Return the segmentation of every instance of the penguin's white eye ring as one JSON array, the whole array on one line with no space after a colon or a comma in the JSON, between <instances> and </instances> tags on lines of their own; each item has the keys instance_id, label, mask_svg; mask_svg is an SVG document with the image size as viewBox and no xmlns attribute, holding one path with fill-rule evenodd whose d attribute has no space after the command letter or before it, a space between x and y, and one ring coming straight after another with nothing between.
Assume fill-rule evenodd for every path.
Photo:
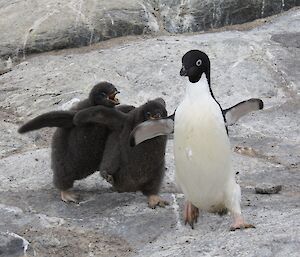
<instances>
[{"instance_id":1,"label":"penguin's white eye ring","mask_svg":"<svg viewBox=\"0 0 300 257\"><path fill-rule=\"evenodd\" d=\"M198 66L199 67L202 63L201 59L200 59L196 61L196 66Z\"/></svg>"}]
</instances>

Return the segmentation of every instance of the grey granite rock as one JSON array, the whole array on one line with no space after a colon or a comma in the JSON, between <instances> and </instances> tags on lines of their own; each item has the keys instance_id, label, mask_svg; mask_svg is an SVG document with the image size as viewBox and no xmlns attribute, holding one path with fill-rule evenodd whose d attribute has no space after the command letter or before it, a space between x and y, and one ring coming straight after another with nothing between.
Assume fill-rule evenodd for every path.
<instances>
[{"instance_id":1,"label":"grey granite rock","mask_svg":"<svg viewBox=\"0 0 300 257\"><path fill-rule=\"evenodd\" d=\"M51 50L89 45L93 43L119 36L142 34L152 29L151 24L149 24L146 29L145 25L149 23L143 7L138 0L118 1L96 1L92 0L84 1L79 1L75 0L69 1L56 0L38 1L28 0L30 1L8 1L1 3L0 14L0 32L1 36L0 47L0 56L4 58L9 56L21 58L30 53L47 51ZM13 29L10 25L13 24Z\"/></svg>"},{"instance_id":2,"label":"grey granite rock","mask_svg":"<svg viewBox=\"0 0 300 257\"><path fill-rule=\"evenodd\" d=\"M152 34L193 32L207 30L233 24L239 24L282 12L300 4L297 0L206 0L202 1L194 0L133 0L119 1L73 0L69 1L57 0L29 0L25 1L1 1L0 6L0 63L11 57L16 63L29 54L67 48L85 46L105 40L122 36Z\"/></svg>"},{"instance_id":3,"label":"grey granite rock","mask_svg":"<svg viewBox=\"0 0 300 257\"><path fill-rule=\"evenodd\" d=\"M15 233L27 240L37 256L140 256L147 257L232 256L294 256L299 256L300 232L299 178L300 152L299 130L300 104L299 98L300 84L299 64L300 56L297 40L299 34L300 10L294 9L248 31L230 31L202 34L198 33L123 41L111 41L95 46L40 54L28 58L0 77L0 132L1 146L0 169L0 231ZM182 55L189 49L203 49L212 59L212 87L216 97L224 108L250 97L259 97L264 100L265 110L246 116L228 130L233 149L252 149L233 154L233 166L242 189L242 210L247 220L255 225L256 229L229 232L229 227L231 220L229 216L220 216L203 212L193 231L182 223L183 196L175 186L174 173L173 140L169 140L166 153L166 175L161 192L162 196L171 202L170 206L153 210L148 208L145 197L140 193L115 193L96 173L84 180L75 182L74 190L82 196L80 204L66 204L59 200L59 194L52 184L52 175L49 158L49 143L53 130L42 130L19 136L16 131L20 124L46 111L62 109L76 98L83 99L96 82L107 80L115 84L121 92L120 102L138 105L149 99L162 96L165 100L170 114L177 107L184 93L185 79L179 76ZM254 188L259 183L267 183L284 186L279 194L265 195L255 194Z\"/></svg>"},{"instance_id":4,"label":"grey granite rock","mask_svg":"<svg viewBox=\"0 0 300 257\"><path fill-rule=\"evenodd\" d=\"M19 257L26 256L29 244L27 240L16 234L7 232L6 233L2 232L0 232L0 256L7 257Z\"/></svg>"}]
</instances>

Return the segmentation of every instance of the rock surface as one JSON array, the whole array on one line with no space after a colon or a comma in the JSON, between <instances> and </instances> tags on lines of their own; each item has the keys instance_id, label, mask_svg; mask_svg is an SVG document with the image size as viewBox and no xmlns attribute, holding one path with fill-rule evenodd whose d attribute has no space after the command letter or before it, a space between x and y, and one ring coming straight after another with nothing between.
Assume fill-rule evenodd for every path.
<instances>
[{"instance_id":1,"label":"rock surface","mask_svg":"<svg viewBox=\"0 0 300 257\"><path fill-rule=\"evenodd\" d=\"M0 233L0 256L13 257L25 256L23 254L27 253L29 242L23 238L13 233Z\"/></svg>"},{"instance_id":2,"label":"rock surface","mask_svg":"<svg viewBox=\"0 0 300 257\"><path fill-rule=\"evenodd\" d=\"M16 62L30 53L50 51L50 50L67 48L90 45L97 42L117 37L131 35L192 32L207 30L233 24L239 24L282 12L300 4L298 0L206 0L202 1L194 0L130 0L122 1L88 0L84 1L80 0L65 1L61 0L41 0L13 1L0 2L0 59L4 63L9 56Z\"/></svg>"},{"instance_id":3,"label":"rock surface","mask_svg":"<svg viewBox=\"0 0 300 257\"><path fill-rule=\"evenodd\" d=\"M123 41L89 47L45 53L28 58L0 77L0 139L1 143L0 176L0 231L17 234L29 242L35 256L124 256L163 257L215 256L298 256L300 240L300 181L299 172L300 158L299 119L300 110L299 81L300 51L299 46L300 24L300 9L293 9L249 31L230 31L214 33L181 35ZM20 124L46 111L61 109L76 98L84 98L95 83L105 79L114 83L121 92L120 99L123 103L139 105L150 99L161 96L166 100L169 114L177 107L184 93L185 78L179 76L182 55L189 49L202 49L210 56L212 64L212 87L216 97L224 108L250 97L261 97L265 103L265 109L245 117L229 129L232 148L248 147L252 153L242 152L233 154L234 168L242 190L242 209L247 220L255 225L256 229L230 232L229 227L231 220L229 216L220 216L203 212L193 231L182 223L183 195L177 191L174 180L174 160L172 148L173 141L169 140L166 153L166 175L161 192L162 196L171 202L170 206L153 210L148 208L145 197L139 193L116 193L96 174L76 183L74 189L81 194L81 204L66 204L60 201L58 193L53 187L49 156L49 141L53 130L46 129L19 136L16 131ZM259 183L283 184L282 192L272 195L256 195L254 189Z\"/></svg>"}]
</instances>

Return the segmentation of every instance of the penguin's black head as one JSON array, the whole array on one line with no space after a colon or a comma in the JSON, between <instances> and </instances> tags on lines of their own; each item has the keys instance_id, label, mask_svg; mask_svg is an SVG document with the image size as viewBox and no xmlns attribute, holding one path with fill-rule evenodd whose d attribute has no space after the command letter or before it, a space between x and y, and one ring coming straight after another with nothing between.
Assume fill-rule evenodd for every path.
<instances>
[{"instance_id":1,"label":"penguin's black head","mask_svg":"<svg viewBox=\"0 0 300 257\"><path fill-rule=\"evenodd\" d=\"M167 117L167 111L165 107L165 102L162 98L158 98L151 101L149 101L145 104L143 105L142 112L143 118L142 116L143 121L145 121L151 119L159 119L165 117Z\"/></svg>"},{"instance_id":2,"label":"penguin's black head","mask_svg":"<svg viewBox=\"0 0 300 257\"><path fill-rule=\"evenodd\" d=\"M89 95L89 99L92 105L101 105L109 107L114 107L114 106L119 104L119 100L116 98L116 94L120 92L115 88L116 87L112 84L107 82L100 82L93 87Z\"/></svg>"},{"instance_id":3,"label":"penguin's black head","mask_svg":"<svg viewBox=\"0 0 300 257\"><path fill-rule=\"evenodd\" d=\"M188 76L190 82L195 83L199 81L203 73L205 73L208 80L210 79L210 61L208 57L204 52L197 50L189 50L182 58L182 67L180 71L180 75L183 76Z\"/></svg>"}]
</instances>

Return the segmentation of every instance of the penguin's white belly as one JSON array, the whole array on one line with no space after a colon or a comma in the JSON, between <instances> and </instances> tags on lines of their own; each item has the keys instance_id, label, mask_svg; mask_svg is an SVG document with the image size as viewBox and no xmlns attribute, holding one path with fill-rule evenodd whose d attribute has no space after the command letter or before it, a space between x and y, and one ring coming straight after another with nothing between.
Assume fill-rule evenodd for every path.
<instances>
[{"instance_id":1,"label":"penguin's white belly","mask_svg":"<svg viewBox=\"0 0 300 257\"><path fill-rule=\"evenodd\" d=\"M194 205L201 209L207 210L211 210L223 208L226 195L226 191L230 190L230 186L234 181L234 175L231 166L231 153L229 140L226 131L222 114L218 104L210 97L202 97L196 101L190 101L186 98L180 105L176 111L174 133L174 148L176 171L176 179L184 193L187 200L191 201Z\"/></svg>"}]
</instances>

